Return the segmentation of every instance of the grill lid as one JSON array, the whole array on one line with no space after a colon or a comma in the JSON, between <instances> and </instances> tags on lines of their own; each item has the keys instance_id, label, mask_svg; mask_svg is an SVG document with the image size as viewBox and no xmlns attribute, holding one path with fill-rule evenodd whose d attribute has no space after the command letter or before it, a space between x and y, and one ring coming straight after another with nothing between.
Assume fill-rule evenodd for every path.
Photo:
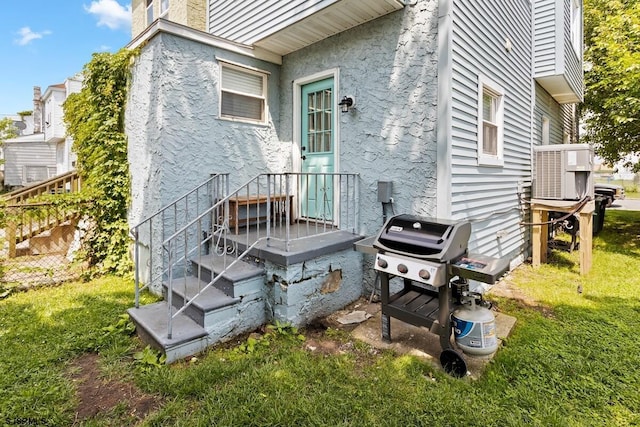
<instances>
[{"instance_id":1,"label":"grill lid","mask_svg":"<svg viewBox=\"0 0 640 427\"><path fill-rule=\"evenodd\" d=\"M440 262L448 262L461 256L466 253L472 225L467 221L453 221L402 214L390 218L381 230L373 244L374 247L383 251L428 260Z\"/></svg>"}]
</instances>

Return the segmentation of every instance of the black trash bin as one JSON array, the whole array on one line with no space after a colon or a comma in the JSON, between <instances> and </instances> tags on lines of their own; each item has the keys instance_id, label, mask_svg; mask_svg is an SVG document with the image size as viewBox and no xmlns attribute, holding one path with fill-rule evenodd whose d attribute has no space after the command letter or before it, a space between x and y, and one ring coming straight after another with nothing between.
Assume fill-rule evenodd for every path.
<instances>
[{"instance_id":1,"label":"black trash bin","mask_svg":"<svg viewBox=\"0 0 640 427\"><path fill-rule=\"evenodd\" d=\"M598 234L603 228L606 208L607 204L607 198L600 195L595 195L595 206L592 220L593 224L593 228L592 230L594 235Z\"/></svg>"}]
</instances>

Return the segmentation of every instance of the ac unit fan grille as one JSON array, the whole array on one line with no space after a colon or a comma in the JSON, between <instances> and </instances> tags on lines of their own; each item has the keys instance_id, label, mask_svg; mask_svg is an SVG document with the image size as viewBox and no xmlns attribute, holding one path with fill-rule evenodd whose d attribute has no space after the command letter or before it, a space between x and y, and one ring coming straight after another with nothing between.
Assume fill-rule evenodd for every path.
<instances>
[{"instance_id":1,"label":"ac unit fan grille","mask_svg":"<svg viewBox=\"0 0 640 427\"><path fill-rule=\"evenodd\" d=\"M535 161L536 170L534 192L534 197L544 199L562 199L562 152L558 151L537 151Z\"/></svg>"}]
</instances>

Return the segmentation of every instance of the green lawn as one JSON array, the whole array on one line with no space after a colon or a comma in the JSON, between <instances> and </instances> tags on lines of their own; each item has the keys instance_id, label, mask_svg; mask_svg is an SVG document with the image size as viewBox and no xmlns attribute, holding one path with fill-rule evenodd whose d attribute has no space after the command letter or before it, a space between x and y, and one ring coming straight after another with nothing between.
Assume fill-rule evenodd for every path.
<instances>
[{"instance_id":1,"label":"green lawn","mask_svg":"<svg viewBox=\"0 0 640 427\"><path fill-rule=\"evenodd\" d=\"M133 355L142 348L138 340L128 335L119 317L132 302L132 283L112 278L12 294L0 303L0 425L109 425L194 426L227 425L330 426L521 426L565 426L640 425L640 347L637 343L640 323L640 212L607 211L604 231L594 239L593 269L585 278L578 275L578 253L554 253L550 263L535 270L524 264L507 279L538 303L533 305L514 300L497 299L498 309L519 319L513 332L479 380L451 378L432 365L414 357L376 351L340 331L328 330L321 339L334 341L342 351L310 352L294 331L281 327L260 340L219 346L193 360L160 367L136 362ZM109 385L114 381L135 383L142 391L158 398L154 411L143 417L127 409L125 402L88 419L74 420L79 401L70 366L83 354L98 352L100 379Z\"/></svg>"}]
</instances>

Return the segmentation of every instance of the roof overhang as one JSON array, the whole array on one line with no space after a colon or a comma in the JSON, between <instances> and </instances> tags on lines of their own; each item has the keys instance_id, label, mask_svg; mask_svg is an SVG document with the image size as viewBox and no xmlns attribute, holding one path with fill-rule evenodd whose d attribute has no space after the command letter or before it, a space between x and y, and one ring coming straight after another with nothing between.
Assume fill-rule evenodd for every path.
<instances>
[{"instance_id":1,"label":"roof overhang","mask_svg":"<svg viewBox=\"0 0 640 427\"><path fill-rule=\"evenodd\" d=\"M583 101L582 93L575 90L569 83L565 75L563 74L557 74L555 75L550 75L535 78L536 82L542 86L558 103L562 104L575 103L579 103Z\"/></svg>"},{"instance_id":2,"label":"roof overhang","mask_svg":"<svg viewBox=\"0 0 640 427\"><path fill-rule=\"evenodd\" d=\"M44 133L34 133L34 134L22 136L18 136L18 137L5 140L4 144L13 144L36 143L45 143Z\"/></svg>"},{"instance_id":3,"label":"roof overhang","mask_svg":"<svg viewBox=\"0 0 640 427\"><path fill-rule=\"evenodd\" d=\"M131 41L125 48L132 49L138 48L160 33L164 33L173 35L219 48L231 51L246 56L266 61L277 64L282 64L282 57L272 52L266 51L258 47L250 46L232 41L209 34L174 22L159 18Z\"/></svg>"},{"instance_id":4,"label":"roof overhang","mask_svg":"<svg viewBox=\"0 0 640 427\"><path fill-rule=\"evenodd\" d=\"M401 9L405 6L404 1L396 0L338 0L330 5L259 40L254 41L252 45L281 55L285 55L310 45L319 41L367 22Z\"/></svg>"}]
</instances>

